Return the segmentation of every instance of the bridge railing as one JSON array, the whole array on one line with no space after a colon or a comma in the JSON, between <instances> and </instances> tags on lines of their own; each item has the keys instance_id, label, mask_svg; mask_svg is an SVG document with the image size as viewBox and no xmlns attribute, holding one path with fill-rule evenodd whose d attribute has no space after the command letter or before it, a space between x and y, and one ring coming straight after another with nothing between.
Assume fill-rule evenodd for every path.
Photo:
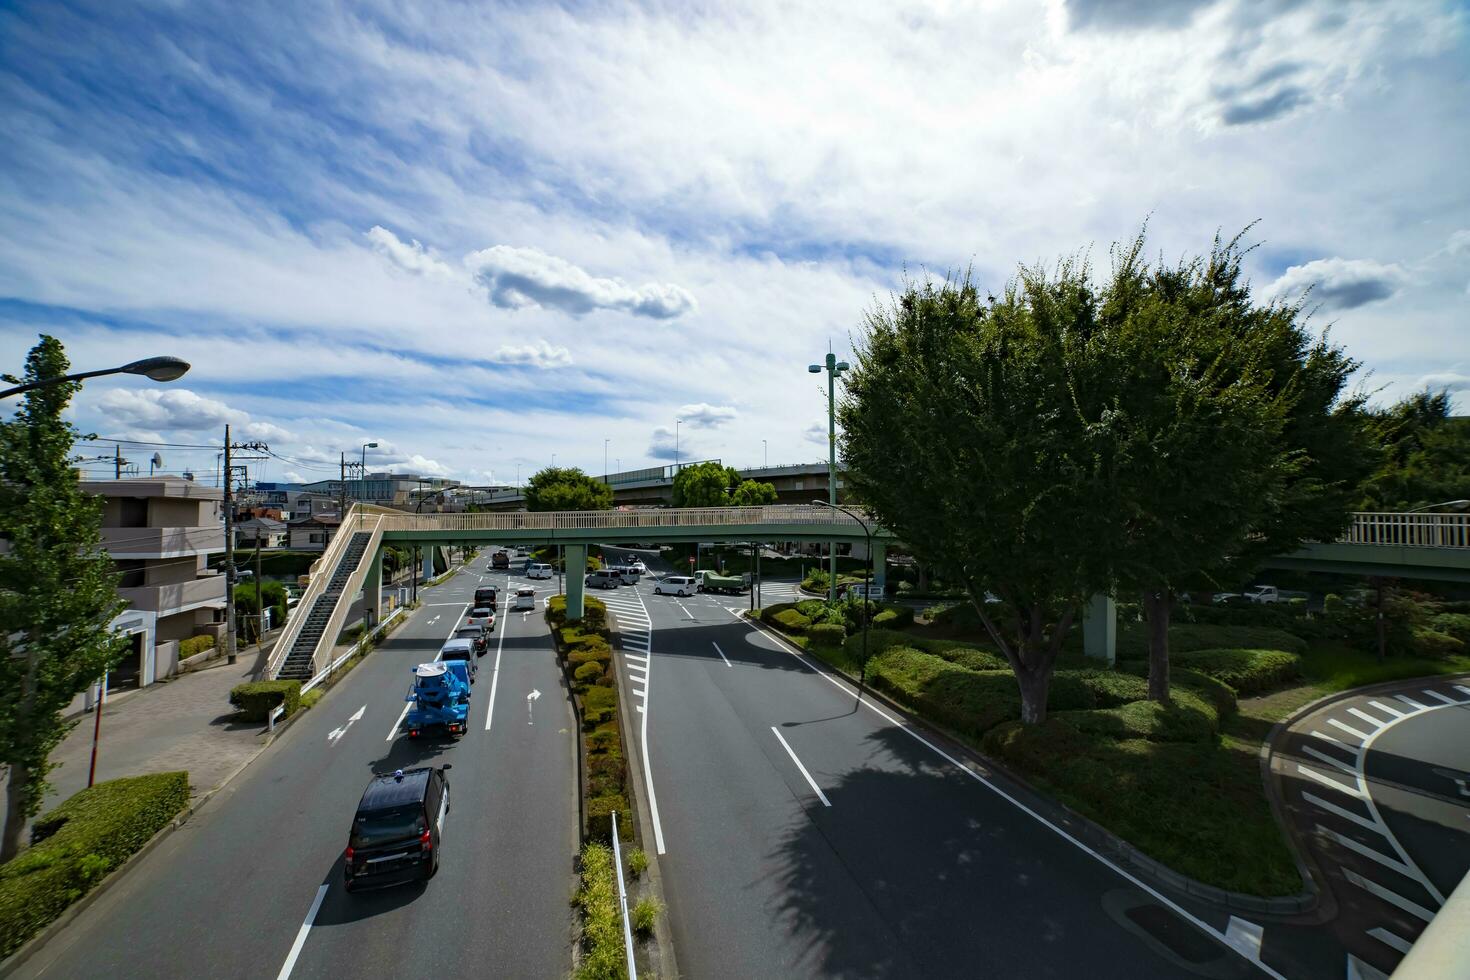
<instances>
[{"instance_id":1,"label":"bridge railing","mask_svg":"<svg viewBox=\"0 0 1470 980\"><path fill-rule=\"evenodd\" d=\"M861 531L857 521L840 512L812 505L774 505L770 506L711 508L652 508L644 510L541 512L491 512L456 514L394 514L383 518L382 530L401 532L429 531L559 530L590 530L628 528L711 527L758 525L781 526L806 525Z\"/></svg>"},{"instance_id":2,"label":"bridge railing","mask_svg":"<svg viewBox=\"0 0 1470 980\"><path fill-rule=\"evenodd\" d=\"M1470 514L1365 512L1356 514L1341 542L1357 544L1461 548L1470 547Z\"/></svg>"}]
</instances>

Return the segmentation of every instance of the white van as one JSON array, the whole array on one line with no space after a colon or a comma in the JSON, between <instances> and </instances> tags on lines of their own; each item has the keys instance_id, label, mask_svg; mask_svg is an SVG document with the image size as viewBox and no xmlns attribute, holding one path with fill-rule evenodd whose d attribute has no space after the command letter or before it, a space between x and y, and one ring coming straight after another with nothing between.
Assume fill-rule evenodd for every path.
<instances>
[{"instance_id":1,"label":"white van","mask_svg":"<svg viewBox=\"0 0 1470 980\"><path fill-rule=\"evenodd\" d=\"M883 597L883 588L876 584L865 584L859 583L848 586L843 594L848 597L855 599L866 598L873 601L881 601Z\"/></svg>"},{"instance_id":2,"label":"white van","mask_svg":"<svg viewBox=\"0 0 1470 980\"><path fill-rule=\"evenodd\" d=\"M554 573L552 567L548 564L538 564L529 564L525 574L528 579L551 579Z\"/></svg>"},{"instance_id":3,"label":"white van","mask_svg":"<svg viewBox=\"0 0 1470 980\"><path fill-rule=\"evenodd\" d=\"M583 582L589 587L608 589L614 589L619 587L620 583L618 578L606 570L598 570L587 575Z\"/></svg>"},{"instance_id":4,"label":"white van","mask_svg":"<svg viewBox=\"0 0 1470 980\"><path fill-rule=\"evenodd\" d=\"M659 581L654 590L655 594L662 595L668 594L676 596L691 596L695 595L697 588L694 577L670 575Z\"/></svg>"}]
</instances>

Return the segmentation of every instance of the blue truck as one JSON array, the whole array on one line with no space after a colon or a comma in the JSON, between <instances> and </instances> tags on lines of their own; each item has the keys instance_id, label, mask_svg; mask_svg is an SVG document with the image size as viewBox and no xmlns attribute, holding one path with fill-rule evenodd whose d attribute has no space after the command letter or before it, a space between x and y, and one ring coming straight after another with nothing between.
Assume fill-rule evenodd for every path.
<instances>
[{"instance_id":1,"label":"blue truck","mask_svg":"<svg viewBox=\"0 0 1470 980\"><path fill-rule=\"evenodd\" d=\"M451 665L441 661L420 664L413 668L414 683L405 699L411 704L400 727L410 738L445 733L455 738L462 738L466 732L471 696L468 674L460 665Z\"/></svg>"}]
</instances>

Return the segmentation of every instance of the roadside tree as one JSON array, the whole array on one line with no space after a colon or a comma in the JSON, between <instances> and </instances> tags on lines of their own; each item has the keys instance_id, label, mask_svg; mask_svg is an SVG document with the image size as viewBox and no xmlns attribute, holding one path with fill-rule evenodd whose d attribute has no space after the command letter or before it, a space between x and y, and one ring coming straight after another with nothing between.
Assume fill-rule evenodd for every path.
<instances>
[{"instance_id":1,"label":"roadside tree","mask_svg":"<svg viewBox=\"0 0 1470 980\"><path fill-rule=\"evenodd\" d=\"M24 823L38 812L48 786L49 755L73 725L62 720L62 710L120 659L126 646L108 625L124 605L117 595L115 566L100 548L101 501L83 494L69 455L78 433L62 416L79 383L46 385L26 393L13 418L0 423L0 536L8 545L0 556L0 759L7 771L7 805L0 861L10 860L18 852ZM28 354L24 379L4 378L14 384L65 375L69 365L59 340L45 335Z\"/></svg>"},{"instance_id":2,"label":"roadside tree","mask_svg":"<svg viewBox=\"0 0 1470 980\"><path fill-rule=\"evenodd\" d=\"M568 511L605 510L611 508L613 496L610 486L590 477L578 468L548 467L536 473L527 483L524 492L528 511Z\"/></svg>"},{"instance_id":3,"label":"roadside tree","mask_svg":"<svg viewBox=\"0 0 1470 980\"><path fill-rule=\"evenodd\" d=\"M773 484L741 479L737 470L714 461L707 461L681 468L674 478L672 492L672 502L675 507L751 506L774 503L777 495Z\"/></svg>"}]
</instances>

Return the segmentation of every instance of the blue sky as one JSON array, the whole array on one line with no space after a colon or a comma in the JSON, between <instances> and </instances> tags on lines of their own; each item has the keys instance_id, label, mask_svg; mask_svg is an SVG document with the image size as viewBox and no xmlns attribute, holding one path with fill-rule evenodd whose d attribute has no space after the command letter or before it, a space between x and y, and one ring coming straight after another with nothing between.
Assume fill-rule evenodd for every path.
<instances>
[{"instance_id":1,"label":"blue sky","mask_svg":"<svg viewBox=\"0 0 1470 980\"><path fill-rule=\"evenodd\" d=\"M1148 218L1152 247L1171 259L1256 220L1249 270L1262 298L1314 288L1318 323L1367 366L1360 383L1385 400L1427 385L1470 391L1470 116L1470 12L1463 3L1234 0L1018 0L988 3L788 5L54 3L5 4L0 21L0 359L13 370L41 330L61 336L79 368L160 352L183 355L195 368L176 384L90 383L75 406L78 425L104 435L188 445L216 441L226 421L296 461L259 464L259 478L319 478L371 440L370 462L483 482L524 476L552 460L588 469L650 465L679 454L743 464L815 460L825 453L823 387L804 370L831 346L843 353L865 310L909 276L967 267L994 289L1024 263L1091 248L1097 261ZM210 451L165 450L166 469L213 470Z\"/></svg>"}]
</instances>

